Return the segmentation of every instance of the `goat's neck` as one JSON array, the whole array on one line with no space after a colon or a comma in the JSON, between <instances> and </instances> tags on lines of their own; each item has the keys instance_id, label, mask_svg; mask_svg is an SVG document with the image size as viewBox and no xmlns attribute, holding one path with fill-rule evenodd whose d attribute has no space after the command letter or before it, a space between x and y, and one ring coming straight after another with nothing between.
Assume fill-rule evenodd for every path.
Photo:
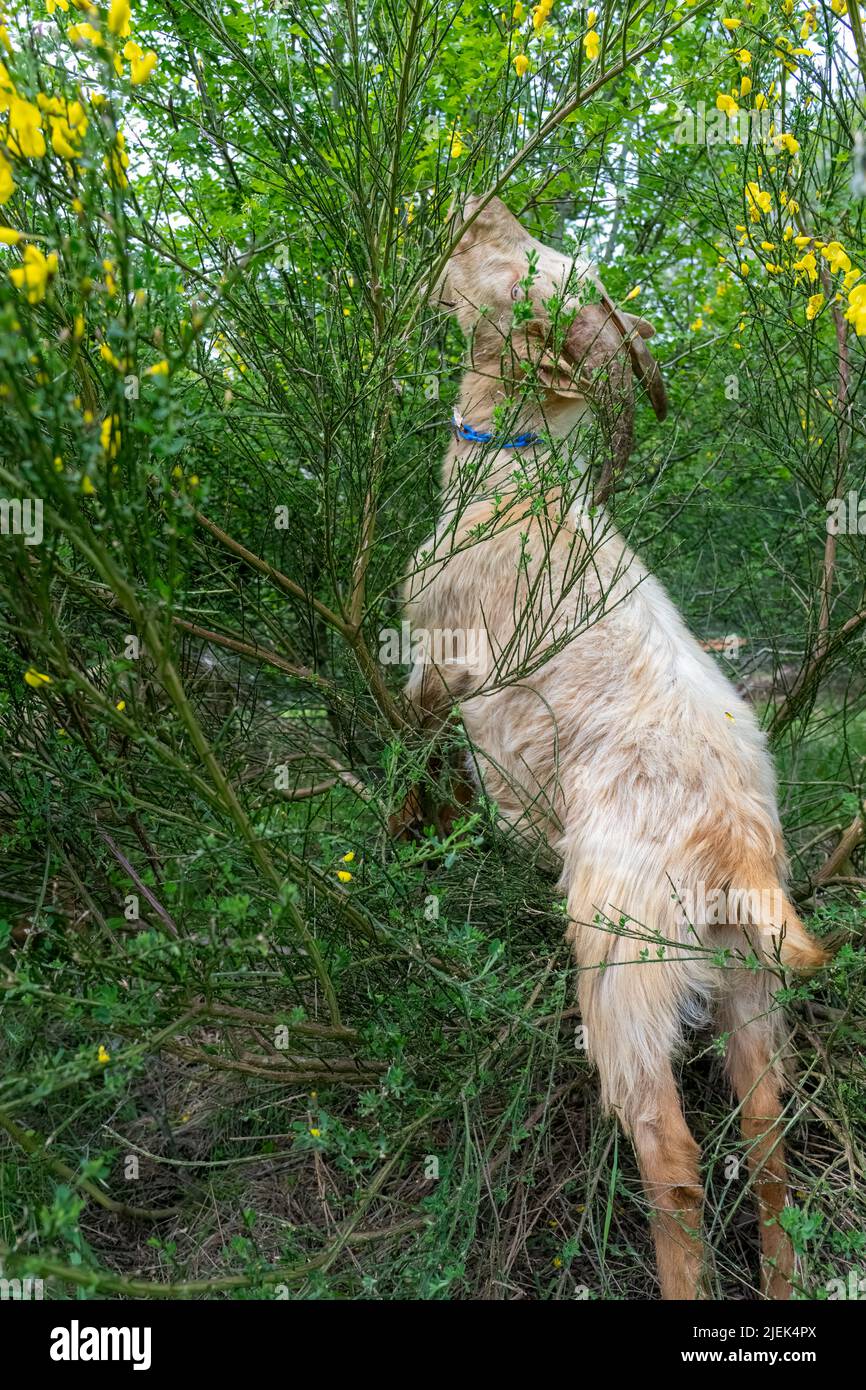
<instances>
[{"instance_id":1,"label":"goat's neck","mask_svg":"<svg viewBox=\"0 0 866 1390\"><path fill-rule=\"evenodd\" d=\"M575 475L582 474L584 466L578 447L578 427L589 415L589 407L583 398L565 400L551 392L541 393L537 399L527 396L518 413L509 410L506 428L495 417L508 398L505 383L492 376L470 368L464 375L457 409L465 425L480 433L513 437L524 434L544 434L568 453ZM518 448L496 448L494 443L478 444L455 435L444 459L442 481L447 511L472 498L507 492L516 486L514 477L535 469L542 477L545 459L551 454L551 445L541 442Z\"/></svg>"}]
</instances>

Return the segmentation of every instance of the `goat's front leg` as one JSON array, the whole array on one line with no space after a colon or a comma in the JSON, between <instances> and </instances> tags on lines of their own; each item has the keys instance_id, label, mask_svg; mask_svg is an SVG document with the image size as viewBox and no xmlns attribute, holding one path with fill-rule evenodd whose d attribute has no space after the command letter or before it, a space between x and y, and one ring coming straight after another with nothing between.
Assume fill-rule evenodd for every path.
<instances>
[{"instance_id":1,"label":"goat's front leg","mask_svg":"<svg viewBox=\"0 0 866 1390\"><path fill-rule=\"evenodd\" d=\"M413 830L427 822L435 822L443 835L450 834L455 820L464 812L474 796L474 787L462 768L456 767L453 762L447 763L440 753L433 753L427 761L428 779L436 779L444 772L448 772L449 790L447 804L433 806L422 783L416 783L410 790L401 806L389 817L389 831L393 839L409 838ZM446 682L439 668L429 663L419 663L413 671L404 692L406 703L419 729L432 735L439 731L447 720L450 709L466 688L465 672L458 672L450 683Z\"/></svg>"}]
</instances>

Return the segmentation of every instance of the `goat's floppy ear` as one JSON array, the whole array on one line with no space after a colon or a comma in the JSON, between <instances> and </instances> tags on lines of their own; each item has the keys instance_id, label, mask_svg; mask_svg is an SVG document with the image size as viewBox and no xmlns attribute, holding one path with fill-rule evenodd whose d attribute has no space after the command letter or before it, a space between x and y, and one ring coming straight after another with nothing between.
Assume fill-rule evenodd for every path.
<instances>
[{"instance_id":1,"label":"goat's floppy ear","mask_svg":"<svg viewBox=\"0 0 866 1390\"><path fill-rule=\"evenodd\" d=\"M623 339L628 345L631 364L635 374L645 387L658 420L664 420L667 414L668 405L666 392L658 364L646 347L644 340L652 336L655 330L648 322L616 308L599 279L595 281L601 294L602 302L609 314L612 323L616 325Z\"/></svg>"}]
</instances>

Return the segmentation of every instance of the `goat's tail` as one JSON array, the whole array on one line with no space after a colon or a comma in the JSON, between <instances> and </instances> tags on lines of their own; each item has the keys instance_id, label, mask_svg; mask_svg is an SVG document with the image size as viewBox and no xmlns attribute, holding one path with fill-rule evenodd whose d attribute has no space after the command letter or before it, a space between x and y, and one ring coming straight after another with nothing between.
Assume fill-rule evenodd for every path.
<instances>
[{"instance_id":1,"label":"goat's tail","mask_svg":"<svg viewBox=\"0 0 866 1390\"><path fill-rule=\"evenodd\" d=\"M780 960L783 965L798 973L811 973L827 963L830 953L810 935L792 904L777 882L767 894L761 894L762 908L758 913L753 915L753 923L772 943L768 954Z\"/></svg>"}]
</instances>

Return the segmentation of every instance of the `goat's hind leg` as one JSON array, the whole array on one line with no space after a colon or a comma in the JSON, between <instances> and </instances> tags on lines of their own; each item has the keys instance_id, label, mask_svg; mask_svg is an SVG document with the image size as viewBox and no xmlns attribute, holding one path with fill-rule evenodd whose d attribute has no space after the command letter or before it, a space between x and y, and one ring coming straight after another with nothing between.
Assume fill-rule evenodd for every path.
<instances>
[{"instance_id":1,"label":"goat's hind leg","mask_svg":"<svg viewBox=\"0 0 866 1390\"><path fill-rule=\"evenodd\" d=\"M724 1003L720 1015L721 1028L728 1033L726 1065L740 1106L742 1132L758 1205L761 1247L761 1288L766 1297L778 1300L790 1298L794 1259L792 1243L780 1224L780 1214L786 1203L788 1182L785 1151L782 1095L784 1083L780 1054L784 1032L780 1017L774 1010L771 989L757 985L737 991Z\"/></svg>"},{"instance_id":2,"label":"goat's hind leg","mask_svg":"<svg viewBox=\"0 0 866 1390\"><path fill-rule=\"evenodd\" d=\"M671 1063L677 1032L675 1001L656 997L670 992L674 965L658 966L654 982L640 965L627 965L604 971L585 971L580 976L579 993L591 1057L599 1068L604 1103L616 1113L633 1141L651 1216L662 1297L666 1300L690 1300L702 1297L705 1254L701 1231L703 1192L699 1170L700 1150L687 1125Z\"/></svg>"}]
</instances>

